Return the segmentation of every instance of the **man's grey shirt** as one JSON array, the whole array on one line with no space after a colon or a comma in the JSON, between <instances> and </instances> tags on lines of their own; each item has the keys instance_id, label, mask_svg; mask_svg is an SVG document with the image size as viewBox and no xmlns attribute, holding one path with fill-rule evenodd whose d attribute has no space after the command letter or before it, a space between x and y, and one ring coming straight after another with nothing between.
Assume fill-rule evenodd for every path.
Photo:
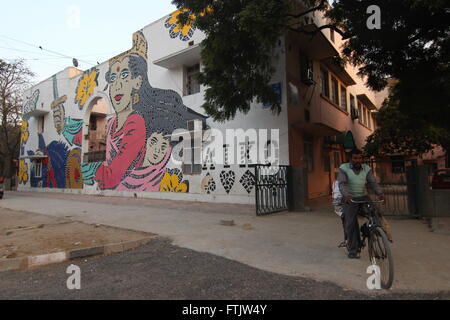
<instances>
[{"instance_id":1,"label":"man's grey shirt","mask_svg":"<svg viewBox=\"0 0 450 320\"><path fill-rule=\"evenodd\" d=\"M348 188L348 178L346 173L341 169L339 169L339 172L337 180L339 185L340 193L341 191L342 196L346 197L350 195ZM368 172L367 176L366 181L367 179L367 184L377 195L381 195L383 193L381 188L375 178L372 169ZM350 162L350 168L356 173L358 172L354 169L352 164Z\"/></svg>"}]
</instances>

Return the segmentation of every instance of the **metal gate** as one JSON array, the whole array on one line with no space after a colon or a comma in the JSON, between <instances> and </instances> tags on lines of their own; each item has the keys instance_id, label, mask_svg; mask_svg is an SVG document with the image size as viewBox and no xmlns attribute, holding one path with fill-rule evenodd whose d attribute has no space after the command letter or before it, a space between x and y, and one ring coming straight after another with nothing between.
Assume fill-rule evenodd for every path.
<instances>
[{"instance_id":1,"label":"metal gate","mask_svg":"<svg viewBox=\"0 0 450 320\"><path fill-rule=\"evenodd\" d=\"M257 165L255 168L256 202L256 211L258 216L266 215L289 210L290 206L290 188L291 166L273 166Z\"/></svg>"},{"instance_id":2,"label":"metal gate","mask_svg":"<svg viewBox=\"0 0 450 320\"><path fill-rule=\"evenodd\" d=\"M418 217L418 186L417 160L408 160L400 159L398 160L374 161L370 163L376 178L384 192L386 199L385 203L381 208L384 214L388 216L407 217Z\"/></svg>"}]
</instances>

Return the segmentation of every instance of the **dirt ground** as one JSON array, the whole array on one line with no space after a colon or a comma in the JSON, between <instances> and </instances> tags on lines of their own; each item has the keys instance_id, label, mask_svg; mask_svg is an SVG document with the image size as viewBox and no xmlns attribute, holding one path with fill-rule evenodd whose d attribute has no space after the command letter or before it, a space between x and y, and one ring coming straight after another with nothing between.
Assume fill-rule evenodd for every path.
<instances>
[{"instance_id":1,"label":"dirt ground","mask_svg":"<svg viewBox=\"0 0 450 320\"><path fill-rule=\"evenodd\" d=\"M142 232L138 232L98 225L90 225L70 220L71 217L61 218L52 217L28 212L16 211L0 208L0 259L19 258L34 255L53 253L75 249L94 247L114 243L138 240L154 236L151 234Z\"/></svg>"}]
</instances>

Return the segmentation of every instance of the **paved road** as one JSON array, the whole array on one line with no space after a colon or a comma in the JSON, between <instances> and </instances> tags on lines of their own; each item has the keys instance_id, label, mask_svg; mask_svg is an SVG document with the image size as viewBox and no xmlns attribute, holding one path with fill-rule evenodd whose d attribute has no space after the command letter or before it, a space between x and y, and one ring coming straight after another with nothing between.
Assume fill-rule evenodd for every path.
<instances>
[{"instance_id":1,"label":"paved road","mask_svg":"<svg viewBox=\"0 0 450 320\"><path fill-rule=\"evenodd\" d=\"M363 253L363 258L357 261L347 259L345 251L336 247L343 239L342 224L331 208L318 209L312 212L301 212L285 213L263 217L256 217L254 207L228 204L188 202L144 199L99 197L51 193L8 192L0 203L0 207L8 208L13 210L34 212L57 217L62 217L86 223L104 225L156 234L172 239L175 245L200 252L213 254L263 270L289 276L310 278L321 281L331 281L343 287L366 292L367 269L368 264L367 249ZM412 292L433 292L450 290L450 274L447 269L450 258L450 236L431 233L428 226L424 221L410 220L391 220L394 237L393 251L395 264L395 278L393 289L395 293ZM220 220L234 220L236 225L232 227L222 226Z\"/></svg>"},{"instance_id":2,"label":"paved road","mask_svg":"<svg viewBox=\"0 0 450 320\"><path fill-rule=\"evenodd\" d=\"M66 270L69 263L34 270L0 273L0 299L31 299L35 300L72 299L80 300L89 299L129 299L206 300L215 299L238 300L260 300L337 299L450 299L450 293L430 294L398 294L382 295L378 294L368 295L345 289L329 282L318 282L310 279L286 276L259 270L237 262L206 253L201 253L175 246L167 239L157 238L149 244L134 251L112 256L72 262L81 268L81 291L69 291L66 286L67 277Z\"/></svg>"}]
</instances>

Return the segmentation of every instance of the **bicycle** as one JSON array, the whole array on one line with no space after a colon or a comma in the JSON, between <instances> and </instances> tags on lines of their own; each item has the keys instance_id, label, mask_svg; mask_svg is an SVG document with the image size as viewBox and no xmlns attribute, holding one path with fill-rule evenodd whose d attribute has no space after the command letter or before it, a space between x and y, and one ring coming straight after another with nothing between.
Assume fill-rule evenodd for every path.
<instances>
[{"instance_id":1,"label":"bicycle","mask_svg":"<svg viewBox=\"0 0 450 320\"><path fill-rule=\"evenodd\" d=\"M394 263L392 253L390 248L389 241L381 221L381 216L377 207L373 204L378 203L382 203L385 201L356 201L352 200L352 203L359 204L358 215L366 218L367 220L361 227L362 240L361 245L361 251L366 247L366 238L368 248L370 261L373 265L377 265L380 269L381 275L381 285L382 289L390 289L394 280Z\"/></svg>"}]
</instances>

